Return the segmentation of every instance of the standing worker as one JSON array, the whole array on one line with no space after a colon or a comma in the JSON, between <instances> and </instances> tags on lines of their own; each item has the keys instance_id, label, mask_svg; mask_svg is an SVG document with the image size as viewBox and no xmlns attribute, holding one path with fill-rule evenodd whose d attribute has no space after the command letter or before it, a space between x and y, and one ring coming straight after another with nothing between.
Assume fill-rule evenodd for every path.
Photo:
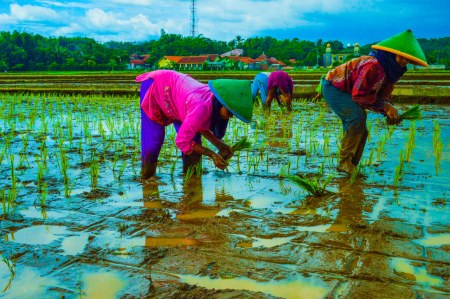
<instances>
[{"instance_id":1,"label":"standing worker","mask_svg":"<svg viewBox=\"0 0 450 299\"><path fill-rule=\"evenodd\" d=\"M279 105L282 105L279 97L282 93L284 100L285 104L290 112L292 110L293 84L293 80L286 72L282 71L276 71L271 73L267 72L260 73L257 75L255 77L252 84L252 97L254 102L259 90L261 97L262 103L264 107L270 110L272 101L275 97Z\"/></svg>"},{"instance_id":2,"label":"standing worker","mask_svg":"<svg viewBox=\"0 0 450 299\"><path fill-rule=\"evenodd\" d=\"M216 167L223 170L227 165L226 160L234 156L231 148L221 140L225 134L229 118L235 116L247 123L251 122L253 108L251 93L250 81L240 80L222 79L210 81L206 84L201 83L185 74L167 70L160 70L142 74L136 78L136 82L142 82L140 91L141 115L142 178L147 179L155 174L159 154L165 139L165 127L173 123L177 132L175 143L183 154L183 171L186 172L189 167L200 163L203 154L209 157L213 160ZM209 141L219 150L218 154L202 146L201 135Z\"/></svg>"},{"instance_id":3,"label":"standing worker","mask_svg":"<svg viewBox=\"0 0 450 299\"><path fill-rule=\"evenodd\" d=\"M398 112L391 102L390 97L396 83L407 70L408 63L427 67L426 57L410 29L372 46L376 51L371 53L367 56L361 56L337 67L328 73L325 79L321 81L323 95L326 101L331 108L341 119L344 131L340 152L340 161L337 170L348 174L352 174L361 159L368 135L366 124L367 114L365 108L387 116L390 123L395 124L399 122Z\"/></svg>"}]
</instances>

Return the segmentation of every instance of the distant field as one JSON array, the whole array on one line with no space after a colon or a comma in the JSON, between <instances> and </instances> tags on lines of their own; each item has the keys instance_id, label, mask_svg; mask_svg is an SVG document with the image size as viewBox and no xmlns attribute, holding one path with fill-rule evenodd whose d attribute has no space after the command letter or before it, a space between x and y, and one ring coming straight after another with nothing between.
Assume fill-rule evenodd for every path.
<instances>
[{"instance_id":1,"label":"distant field","mask_svg":"<svg viewBox=\"0 0 450 299\"><path fill-rule=\"evenodd\" d=\"M135 81L136 76L146 72L142 70L137 71L87 72L24 72L0 74L0 93L46 93L61 94L130 95L138 95L140 84ZM415 102L422 103L450 103L450 71L408 71L397 84L396 89L393 94L394 98L400 102L411 103ZM309 99L315 97L315 88L319 82L321 76L326 73L326 70L303 70L299 71L288 71L295 83L294 98L304 98ZM205 83L209 80L220 79L231 79L252 80L259 71L183 71L188 73L194 78Z\"/></svg>"}]
</instances>

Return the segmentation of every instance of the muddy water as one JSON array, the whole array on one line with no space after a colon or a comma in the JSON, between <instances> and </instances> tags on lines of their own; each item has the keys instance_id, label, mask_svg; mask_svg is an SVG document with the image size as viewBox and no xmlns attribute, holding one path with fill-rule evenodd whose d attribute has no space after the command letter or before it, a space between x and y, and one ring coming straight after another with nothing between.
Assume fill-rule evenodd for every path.
<instances>
[{"instance_id":1,"label":"muddy water","mask_svg":"<svg viewBox=\"0 0 450 299\"><path fill-rule=\"evenodd\" d=\"M1 161L0 189L11 191L11 154L20 192L2 221L0 252L15 263L16 274L12 276L5 263L0 262L0 287L7 288L2 295L11 298L25 297L44 298L59 297L61 293L67 298L116 298L129 294L136 297L174 298L179 297L206 298L219 297L300 298L360 298L369 293L376 298L385 298L375 290L384 289L389 298L431 297L444 298L450 296L450 221L448 217L450 152L449 107L422 106L423 122L415 122L413 152L404 163L402 177L394 187L395 168L400 164L400 151L405 152L411 135L411 122L405 122L390 131L380 116L369 113L370 136L363 158L365 176L353 181L334 172L340 131L339 120L324 105L297 102L293 114L281 114L276 105L269 116L256 109L254 123L247 125L232 120L225 141L232 144L242 136L248 136L253 145L251 149L233 157L227 171L216 170L208 159L203 160L203 176L194 175L187 183L181 171L180 153L173 145L174 129L167 127L165 145L161 153L157 179L140 182L139 121L133 116L138 114L136 100L93 98L48 98L45 107L40 100L36 106L36 120L31 124L34 103L33 99L5 98L0 124L2 132L0 153L5 152ZM323 166L323 174L319 181L334 174L328 187L335 192L319 197L311 196L294 184L279 177L281 171L308 177L318 176ZM67 147L69 187L74 186L69 196L65 195L64 177L60 170L60 143ZM47 191L39 190L37 161L43 161L42 141L48 152L42 181L47 184ZM91 163L99 163L99 174L97 186L91 184ZM72 118L72 141L69 137L69 110ZM436 147L442 144L441 158L437 159ZM44 120L49 128L44 133ZM40 200L47 193L45 204ZM27 147L23 142L28 135Z\"/></svg>"}]
</instances>

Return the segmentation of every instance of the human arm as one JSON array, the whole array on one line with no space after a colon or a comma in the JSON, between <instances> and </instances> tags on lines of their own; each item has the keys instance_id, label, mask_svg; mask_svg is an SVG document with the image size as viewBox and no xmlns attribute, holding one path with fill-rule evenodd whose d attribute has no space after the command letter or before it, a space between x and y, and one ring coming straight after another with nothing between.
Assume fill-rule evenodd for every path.
<instances>
[{"instance_id":1,"label":"human arm","mask_svg":"<svg viewBox=\"0 0 450 299\"><path fill-rule=\"evenodd\" d=\"M271 109L271 104L275 96L277 88L278 87L274 86L270 89L269 89L267 98L265 108Z\"/></svg>"},{"instance_id":2,"label":"human arm","mask_svg":"<svg viewBox=\"0 0 450 299\"><path fill-rule=\"evenodd\" d=\"M292 94L290 93L285 92L284 90L280 89L281 92L283 96L286 106L288 110L288 111L292 111Z\"/></svg>"},{"instance_id":3,"label":"human arm","mask_svg":"<svg viewBox=\"0 0 450 299\"><path fill-rule=\"evenodd\" d=\"M225 143L221 140L214 136L214 134L209 130L206 130L199 133L219 150L219 155L220 155L226 160L230 159L233 155L234 154L230 146Z\"/></svg>"},{"instance_id":4,"label":"human arm","mask_svg":"<svg viewBox=\"0 0 450 299\"><path fill-rule=\"evenodd\" d=\"M211 150L197 143L196 142L193 148L193 153L202 155L210 157L213 161L216 167L222 170L224 170L228 165L224 158L221 155L217 154Z\"/></svg>"}]
</instances>

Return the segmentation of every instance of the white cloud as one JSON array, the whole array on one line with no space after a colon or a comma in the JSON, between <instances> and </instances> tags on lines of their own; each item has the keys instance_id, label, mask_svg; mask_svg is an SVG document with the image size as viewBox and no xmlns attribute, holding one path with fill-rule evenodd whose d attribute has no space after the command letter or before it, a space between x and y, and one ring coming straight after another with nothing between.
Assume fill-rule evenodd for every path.
<instances>
[{"instance_id":1,"label":"white cloud","mask_svg":"<svg viewBox=\"0 0 450 299\"><path fill-rule=\"evenodd\" d=\"M114 3L132 5L145 6L149 6L154 4L155 2L152 0L103 0L103 2L107 2Z\"/></svg>"},{"instance_id":2,"label":"white cloud","mask_svg":"<svg viewBox=\"0 0 450 299\"><path fill-rule=\"evenodd\" d=\"M81 2L71 2L64 0L36 0L43 5L49 7L11 4L11 14L0 14L0 24L19 24L23 21L51 21L65 25L48 27L46 31L56 35L66 35L81 34L103 41L113 40L132 41L146 40L151 36L158 36L162 28L169 33L189 35L190 11L191 2L184 0L92 0ZM197 7L199 19L198 29L200 33L207 37L220 40L232 40L237 34L245 38L257 35L262 35L269 30L279 30L297 28L301 29L307 26L323 26L314 19L309 19L312 14L336 14L352 11L360 13L372 9L374 3L381 0L273 0L266 1L248 0L218 0L212 1L198 0ZM23 0L16 0L17 3L27 3Z\"/></svg>"},{"instance_id":3,"label":"white cloud","mask_svg":"<svg viewBox=\"0 0 450 299\"><path fill-rule=\"evenodd\" d=\"M184 29L182 23L170 19L162 20L157 19L151 20L146 16L142 14L138 14L127 18L122 15L104 11L101 9L97 8L86 11L86 16L78 21L82 21L85 31L89 33L88 35L100 41L118 40L125 41L134 41L145 40L152 36L159 35L161 29L164 28L169 32L178 32ZM69 31L74 27L73 24L64 30Z\"/></svg>"},{"instance_id":4,"label":"white cloud","mask_svg":"<svg viewBox=\"0 0 450 299\"><path fill-rule=\"evenodd\" d=\"M28 5L21 6L17 4L10 4L11 18L21 21L54 21L60 19L60 15L56 11L52 9L38 6Z\"/></svg>"},{"instance_id":5,"label":"white cloud","mask_svg":"<svg viewBox=\"0 0 450 299\"><path fill-rule=\"evenodd\" d=\"M42 1L38 1L38 2L49 5L57 7L76 8L91 8L95 5L87 3L83 3L71 2L65 3L53 1L40 0Z\"/></svg>"},{"instance_id":6,"label":"white cloud","mask_svg":"<svg viewBox=\"0 0 450 299\"><path fill-rule=\"evenodd\" d=\"M9 23L13 22L13 20L11 16L7 14L3 13L4 14L0 14L0 24L11 24Z\"/></svg>"},{"instance_id":7,"label":"white cloud","mask_svg":"<svg viewBox=\"0 0 450 299\"><path fill-rule=\"evenodd\" d=\"M75 33L81 33L86 32L85 28L80 25L76 23L71 23L69 26L61 27L54 31L53 35L58 36L70 36L74 34Z\"/></svg>"}]
</instances>

